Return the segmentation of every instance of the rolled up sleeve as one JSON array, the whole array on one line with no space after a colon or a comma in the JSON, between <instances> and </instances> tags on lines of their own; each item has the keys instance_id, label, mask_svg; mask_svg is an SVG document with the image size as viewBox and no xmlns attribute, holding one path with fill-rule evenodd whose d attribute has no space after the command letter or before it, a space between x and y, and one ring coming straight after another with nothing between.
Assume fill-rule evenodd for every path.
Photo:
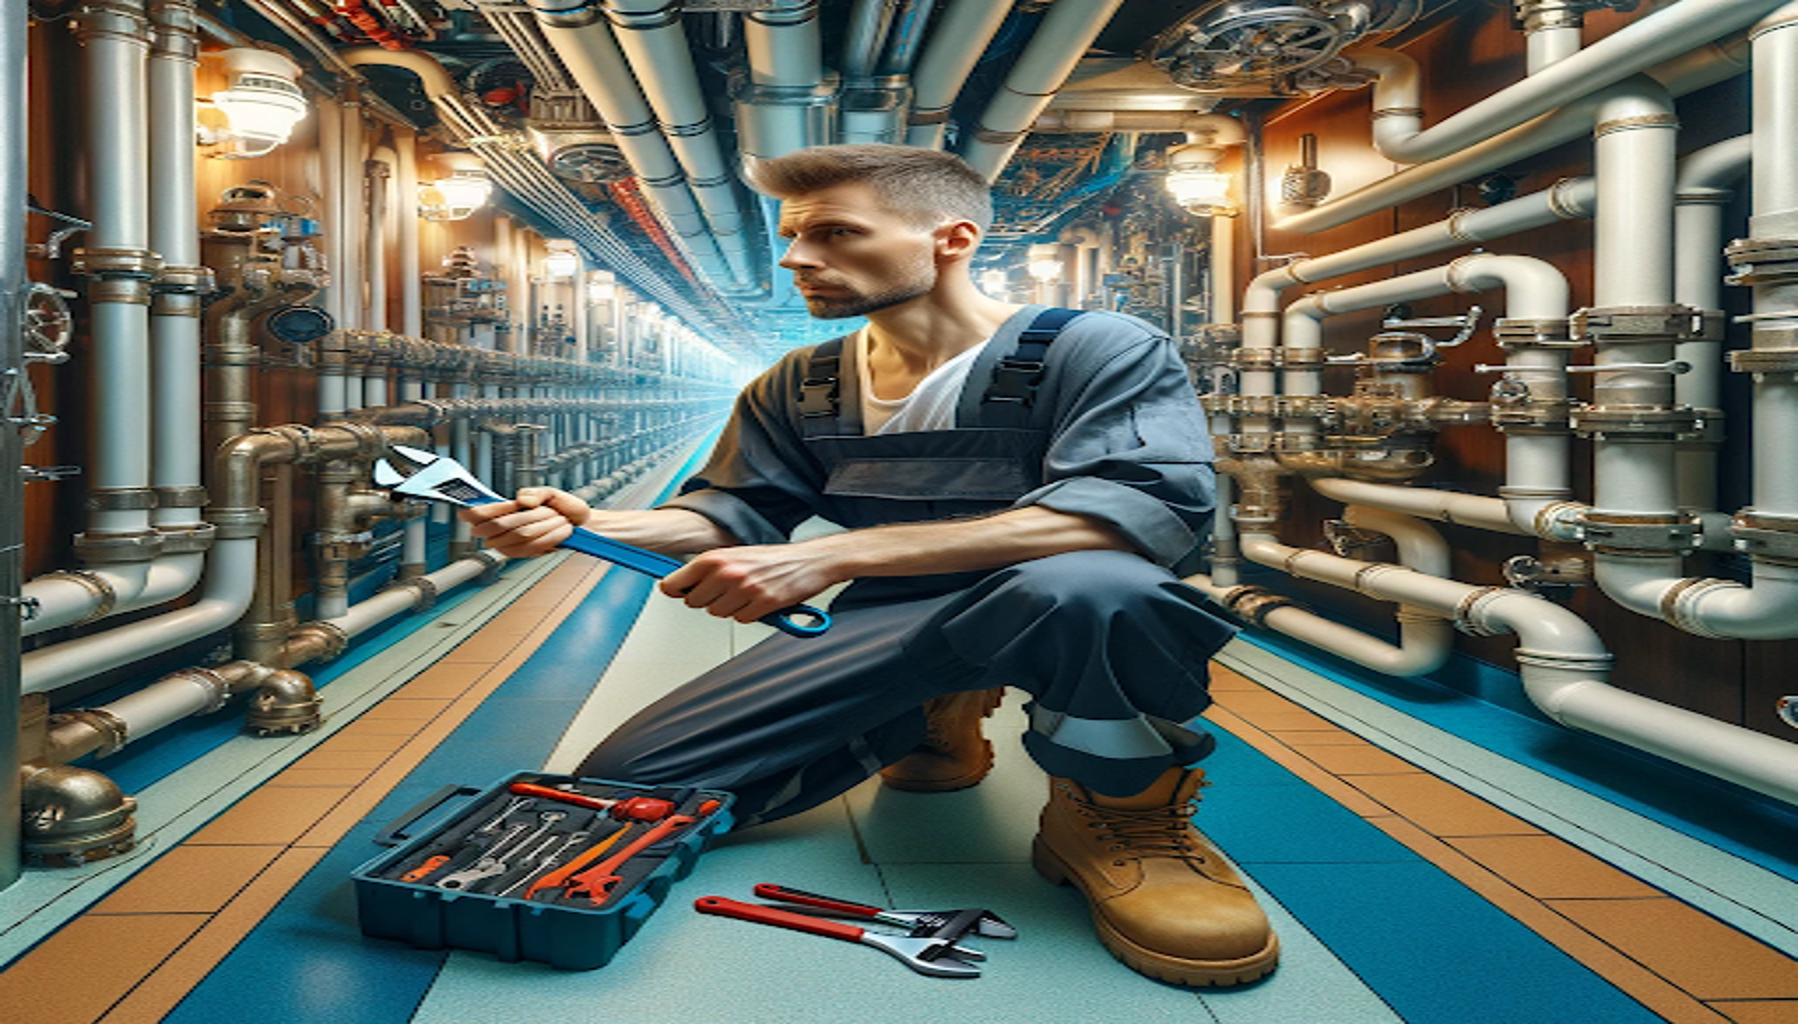
<instances>
[{"instance_id":1,"label":"rolled up sleeve","mask_svg":"<svg viewBox=\"0 0 1798 1024\"><path fill-rule=\"evenodd\" d=\"M1019 498L1014 507L1036 505L1107 523L1153 562L1171 567L1192 551L1208 533L1215 500L1215 482L1208 428L1185 371L1169 340L1157 335L1126 348L1106 360L1058 415L1044 459L1044 485Z\"/></svg>"}]
</instances>

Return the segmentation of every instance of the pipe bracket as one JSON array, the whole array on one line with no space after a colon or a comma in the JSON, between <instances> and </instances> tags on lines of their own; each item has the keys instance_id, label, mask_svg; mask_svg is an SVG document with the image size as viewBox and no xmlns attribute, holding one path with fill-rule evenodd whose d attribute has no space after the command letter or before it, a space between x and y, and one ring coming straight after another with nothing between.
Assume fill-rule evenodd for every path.
<instances>
[{"instance_id":1,"label":"pipe bracket","mask_svg":"<svg viewBox=\"0 0 1798 1024\"><path fill-rule=\"evenodd\" d=\"M1790 348L1757 348L1733 351L1728 354L1730 367L1733 372L1759 375L1798 373L1798 347Z\"/></svg>"},{"instance_id":2,"label":"pipe bracket","mask_svg":"<svg viewBox=\"0 0 1798 1024\"><path fill-rule=\"evenodd\" d=\"M157 254L145 249L113 248L77 248L72 254L71 271L79 276L152 280L162 270L162 258Z\"/></svg>"},{"instance_id":3,"label":"pipe bracket","mask_svg":"<svg viewBox=\"0 0 1798 1024\"><path fill-rule=\"evenodd\" d=\"M182 486L162 486L153 488L155 496L155 508L195 508L204 507L209 500L207 489L200 485L184 485Z\"/></svg>"},{"instance_id":4,"label":"pipe bracket","mask_svg":"<svg viewBox=\"0 0 1798 1024\"><path fill-rule=\"evenodd\" d=\"M1508 351L1519 349L1565 349L1582 347L1588 342L1572 340L1569 336L1569 322L1563 318L1500 318L1494 322L1493 333L1497 346Z\"/></svg>"},{"instance_id":5,"label":"pipe bracket","mask_svg":"<svg viewBox=\"0 0 1798 1024\"><path fill-rule=\"evenodd\" d=\"M1775 516L1745 509L1734 517L1730 529L1733 548L1758 560L1773 562L1783 565L1798 565L1798 520Z\"/></svg>"},{"instance_id":6,"label":"pipe bracket","mask_svg":"<svg viewBox=\"0 0 1798 1024\"><path fill-rule=\"evenodd\" d=\"M1696 550L1701 542L1702 526L1698 518L1673 515L1642 515L1611 513L1587 508L1575 523L1575 537L1594 551L1611 554L1652 553L1688 553Z\"/></svg>"},{"instance_id":7,"label":"pipe bracket","mask_svg":"<svg viewBox=\"0 0 1798 1024\"><path fill-rule=\"evenodd\" d=\"M1722 312L1675 304L1663 306L1622 306L1581 308L1570 317L1570 335L1578 341L1603 344L1614 341L1631 343L1649 340L1694 341L1716 340L1723 336Z\"/></svg>"},{"instance_id":8,"label":"pipe bracket","mask_svg":"<svg viewBox=\"0 0 1798 1024\"><path fill-rule=\"evenodd\" d=\"M203 266L177 266L163 265L156 275L151 289L158 294L188 294L205 295L217 291L216 276L211 268Z\"/></svg>"},{"instance_id":9,"label":"pipe bracket","mask_svg":"<svg viewBox=\"0 0 1798 1024\"><path fill-rule=\"evenodd\" d=\"M1668 407L1642 407L1586 405L1573 407L1569 414L1569 427L1575 433L1584 438L1618 441L1701 441L1709 434L1707 411L1686 406Z\"/></svg>"},{"instance_id":10,"label":"pipe bracket","mask_svg":"<svg viewBox=\"0 0 1798 1024\"><path fill-rule=\"evenodd\" d=\"M1788 280L1798 274L1798 238L1750 238L1736 240L1724 249L1723 255L1731 267L1732 274L1725 278L1726 283L1734 285L1750 285Z\"/></svg>"},{"instance_id":11,"label":"pipe bracket","mask_svg":"<svg viewBox=\"0 0 1798 1024\"><path fill-rule=\"evenodd\" d=\"M1234 589L1225 597L1224 608L1254 626L1263 626L1268 615L1276 609L1287 607L1303 609L1298 602L1261 587L1253 586L1245 586Z\"/></svg>"},{"instance_id":12,"label":"pipe bracket","mask_svg":"<svg viewBox=\"0 0 1798 1024\"><path fill-rule=\"evenodd\" d=\"M95 512L151 510L158 506L157 494L150 488L108 488L91 490L85 500L86 510Z\"/></svg>"},{"instance_id":13,"label":"pipe bracket","mask_svg":"<svg viewBox=\"0 0 1798 1024\"><path fill-rule=\"evenodd\" d=\"M259 538L268 520L267 512L260 508L215 508L206 511L207 520L217 527L216 540L252 539Z\"/></svg>"}]
</instances>

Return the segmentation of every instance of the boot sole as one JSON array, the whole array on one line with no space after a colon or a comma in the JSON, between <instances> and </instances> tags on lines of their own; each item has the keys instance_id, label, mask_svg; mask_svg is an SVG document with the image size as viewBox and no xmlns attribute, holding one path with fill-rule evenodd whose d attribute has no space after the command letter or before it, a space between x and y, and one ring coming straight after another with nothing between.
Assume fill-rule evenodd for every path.
<instances>
[{"instance_id":1,"label":"boot sole","mask_svg":"<svg viewBox=\"0 0 1798 1024\"><path fill-rule=\"evenodd\" d=\"M1039 875L1054 885L1072 885L1085 897L1100 941L1117 960L1137 972L1162 981L1189 987L1218 987L1238 985L1258 980L1272 972L1278 964L1279 946L1277 937L1270 933L1267 945L1251 956L1238 959L1213 961L1178 958L1142 947L1118 932L1102 914L1081 883L1079 876L1043 843L1039 836L1033 843L1032 864Z\"/></svg>"}]
</instances>

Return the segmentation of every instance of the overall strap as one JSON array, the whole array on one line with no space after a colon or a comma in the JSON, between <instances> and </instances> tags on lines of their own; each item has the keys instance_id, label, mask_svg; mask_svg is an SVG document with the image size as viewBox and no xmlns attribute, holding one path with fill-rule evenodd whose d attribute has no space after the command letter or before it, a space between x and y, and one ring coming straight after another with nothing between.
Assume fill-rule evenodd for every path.
<instances>
[{"instance_id":1,"label":"overall strap","mask_svg":"<svg viewBox=\"0 0 1798 1024\"><path fill-rule=\"evenodd\" d=\"M980 419L984 427L1025 427L1037 392L1044 377L1047 351L1063 328L1084 311L1062 308L1049 308L1038 314L1020 335L1014 353L1000 360L994 368L991 382L982 398Z\"/></svg>"},{"instance_id":2,"label":"overall strap","mask_svg":"<svg viewBox=\"0 0 1798 1024\"><path fill-rule=\"evenodd\" d=\"M840 368L844 338L837 338L817 345L807 362L797 398L803 436L807 438L840 434L841 393Z\"/></svg>"}]
</instances>

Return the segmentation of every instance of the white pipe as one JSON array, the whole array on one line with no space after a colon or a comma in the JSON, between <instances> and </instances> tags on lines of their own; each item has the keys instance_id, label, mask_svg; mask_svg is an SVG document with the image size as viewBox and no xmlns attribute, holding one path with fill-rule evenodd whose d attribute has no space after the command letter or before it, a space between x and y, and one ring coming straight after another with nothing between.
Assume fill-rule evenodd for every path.
<instances>
[{"instance_id":1,"label":"white pipe","mask_svg":"<svg viewBox=\"0 0 1798 1024\"><path fill-rule=\"evenodd\" d=\"M1525 591L1477 587L1392 566L1356 561L1320 552L1286 547L1267 534L1252 534L1243 536L1243 553L1255 561L1298 577L1316 580L1381 599L1411 603L1463 622L1489 636L1511 631L1518 637L1517 657L1524 690L1536 706L1558 723L1600 735L1791 803L1798 803L1798 745L1617 689L1608 683L1611 656L1591 627L1571 611Z\"/></svg>"},{"instance_id":2,"label":"white pipe","mask_svg":"<svg viewBox=\"0 0 1798 1024\"><path fill-rule=\"evenodd\" d=\"M1729 187L1747 171L1752 147L1752 137L1745 135L1717 143L1684 156L1679 162L1674 215L1674 302L1702 310L1720 310L1723 267L1719 255L1724 239L1724 211L1733 194ZM1717 410L1721 407L1722 338L1704 341L1682 341L1675 344L1674 357L1691 368L1675 380L1675 403L1696 409ZM1676 451L1677 473L1676 493L1681 510L1714 510L1717 499L1717 446L1713 443L1681 444ZM1726 537L1726 522L1704 529L1705 538Z\"/></svg>"},{"instance_id":3,"label":"white pipe","mask_svg":"<svg viewBox=\"0 0 1798 1024\"><path fill-rule=\"evenodd\" d=\"M796 150L828 142L837 104L834 88L825 90L819 22L818 0L782 0L769 10L746 12L743 21L748 68L746 87L737 92L739 147L746 161L778 157ZM785 245L771 234L770 245ZM768 217L771 232L777 227Z\"/></svg>"},{"instance_id":4,"label":"white pipe","mask_svg":"<svg viewBox=\"0 0 1798 1024\"><path fill-rule=\"evenodd\" d=\"M1308 483L1317 493L1344 503L1389 511L1439 522L1445 522L1497 532L1526 535L1532 532L1515 524L1508 513L1504 499L1470 494L1331 477L1308 478Z\"/></svg>"},{"instance_id":5,"label":"white pipe","mask_svg":"<svg viewBox=\"0 0 1798 1024\"><path fill-rule=\"evenodd\" d=\"M255 538L218 539L210 551L200 600L191 606L85 637L34 650L22 656L23 693L43 692L181 645L230 626L249 608L255 585Z\"/></svg>"},{"instance_id":6,"label":"white pipe","mask_svg":"<svg viewBox=\"0 0 1798 1024\"><path fill-rule=\"evenodd\" d=\"M366 272L365 165L366 140L361 113L361 103L341 101L327 109L342 120L341 158L344 165L341 219L345 235L342 272L345 278L344 319L339 325L353 330L367 327L367 307L368 285Z\"/></svg>"},{"instance_id":7,"label":"white pipe","mask_svg":"<svg viewBox=\"0 0 1798 1024\"><path fill-rule=\"evenodd\" d=\"M152 522L160 529L190 530L201 525L199 498L185 498L185 505L167 500L177 492L191 495L202 484L201 372L200 296L191 292L160 294L153 301L150 324L152 371L152 486L160 493L158 506L152 513ZM201 263L195 171L195 79L198 37L189 30L162 34L152 49L147 74L149 97L149 185L154 198L148 212L149 246L161 255L166 268L197 268ZM162 13L191 20L192 8L171 3ZM198 582L197 565L186 587Z\"/></svg>"},{"instance_id":8,"label":"white pipe","mask_svg":"<svg viewBox=\"0 0 1798 1024\"><path fill-rule=\"evenodd\" d=\"M1534 75L1575 55L1583 45L1580 24L1539 28L1526 34L1526 74Z\"/></svg>"},{"instance_id":9,"label":"white pipe","mask_svg":"<svg viewBox=\"0 0 1798 1024\"><path fill-rule=\"evenodd\" d=\"M1674 5L1640 18L1599 41L1454 114L1425 131L1421 127L1421 84L1415 75L1397 75L1390 85L1383 75L1375 97L1375 145L1382 156L1400 163L1419 163L1438 159L1482 142L1587 95L1758 21L1782 0L1682 0ZM1358 53L1357 64L1366 58Z\"/></svg>"},{"instance_id":10,"label":"white pipe","mask_svg":"<svg viewBox=\"0 0 1798 1024\"><path fill-rule=\"evenodd\" d=\"M402 333L409 337L423 337L422 284L421 251L417 210L418 177L416 153L416 134L409 130L395 130L394 143L397 154L396 176L399 264L401 280Z\"/></svg>"},{"instance_id":11,"label":"white pipe","mask_svg":"<svg viewBox=\"0 0 1798 1024\"><path fill-rule=\"evenodd\" d=\"M343 121L335 115L337 109L334 101L327 99L314 103L311 115L317 125L319 158L322 168L322 215L324 260L332 282L322 293L323 306L339 332L348 329L347 297L351 290L344 263L347 239L343 221L345 202L345 182L343 172ZM346 377L338 368L319 372L317 399L319 418L326 419L340 416L349 406Z\"/></svg>"},{"instance_id":12,"label":"white pipe","mask_svg":"<svg viewBox=\"0 0 1798 1024\"><path fill-rule=\"evenodd\" d=\"M730 270L732 286L741 291L756 291L758 275L750 260L750 249L744 229L746 214L735 187L735 178L712 121L680 18L668 16L666 0L599 0L612 24L614 35L684 172Z\"/></svg>"},{"instance_id":13,"label":"white pipe","mask_svg":"<svg viewBox=\"0 0 1798 1024\"><path fill-rule=\"evenodd\" d=\"M990 0L952 0L938 18L937 24L912 76L913 94L906 144L917 147L942 148L949 112L967 79L1011 10L1012 4Z\"/></svg>"},{"instance_id":14,"label":"white pipe","mask_svg":"<svg viewBox=\"0 0 1798 1024\"><path fill-rule=\"evenodd\" d=\"M343 630L348 637L354 638L382 623L412 609L416 605L417 595L408 588L401 586L388 589L350 607L347 612L325 621ZM442 568L423 577L433 585L439 595L476 578L491 568L505 563L506 557L496 552L484 551L478 556L459 559Z\"/></svg>"},{"instance_id":15,"label":"white pipe","mask_svg":"<svg viewBox=\"0 0 1798 1024\"><path fill-rule=\"evenodd\" d=\"M1566 107L1437 160L1413 166L1336 197L1312 209L1275 220L1268 228L1280 232L1313 233L1332 228L1493 171L1587 134L1608 92L1602 90L1569 103ZM1676 98L1728 79L1747 70L1747 61L1738 57L1739 47L1716 45L1701 48L1649 70Z\"/></svg>"},{"instance_id":16,"label":"white pipe","mask_svg":"<svg viewBox=\"0 0 1798 1024\"><path fill-rule=\"evenodd\" d=\"M369 190L366 223L366 272L369 294L368 313L364 327L369 330L388 331L387 302L387 253L389 237L390 201L399 156L393 149L383 146L376 149L364 166L364 176Z\"/></svg>"},{"instance_id":17,"label":"white pipe","mask_svg":"<svg viewBox=\"0 0 1798 1024\"><path fill-rule=\"evenodd\" d=\"M998 94L989 103L962 149L965 160L990 182L997 179L1033 123L1120 6L1123 0L1058 0L1043 17L1025 49L1014 64Z\"/></svg>"}]
</instances>

